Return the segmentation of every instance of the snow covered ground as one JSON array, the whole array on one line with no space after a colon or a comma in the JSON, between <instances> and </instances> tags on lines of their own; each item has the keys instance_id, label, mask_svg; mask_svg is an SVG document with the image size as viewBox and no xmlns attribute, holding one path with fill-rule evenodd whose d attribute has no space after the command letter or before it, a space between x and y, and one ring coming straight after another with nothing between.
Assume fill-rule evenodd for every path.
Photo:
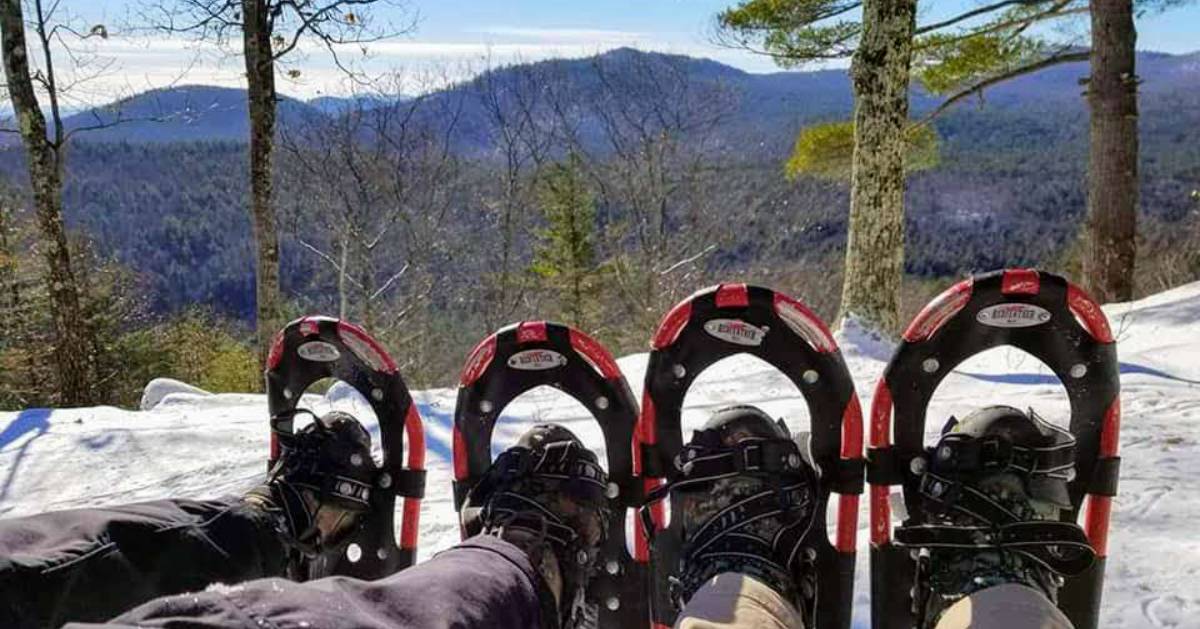
<instances>
[{"instance_id":1,"label":"snow covered ground","mask_svg":"<svg viewBox=\"0 0 1200 629\"><path fill-rule=\"evenodd\" d=\"M1200 628L1200 537L1192 527L1200 524L1200 282L1130 304L1105 307L1118 335L1123 387L1122 478L1114 515L1102 624L1106 627L1163 627ZM147 395L151 410L129 411L108 407L58 410L37 409L0 413L0 517L13 517L48 510L177 496L200 497L240 491L262 475L268 439L264 396L233 394L211 395L155 386ZM997 349L969 361L947 379L932 402L930 427L940 427L941 419L991 402L1034 407L1046 418L1066 420L1068 408L1065 392L1043 364L1017 350ZM732 402L754 403L787 420L793 431L806 429L805 407L791 383L756 359L734 358L719 363L702 375L686 400L685 429L698 425L712 408ZM415 392L426 425L429 475L421 522L421 557L455 544L458 536L450 489L450 428L455 400L453 388ZM552 420L566 424L591 443L600 445L599 432L581 404L554 390L534 390L506 409L498 430L501 449L530 422ZM849 329L839 338L865 408L887 358L888 348ZM860 518L860 555L855 627L869 626L866 574L866 500ZM309 399L314 410L332 406L368 415L365 405L337 386L326 397ZM639 400L646 354L625 357L619 361Z\"/></svg>"}]
</instances>

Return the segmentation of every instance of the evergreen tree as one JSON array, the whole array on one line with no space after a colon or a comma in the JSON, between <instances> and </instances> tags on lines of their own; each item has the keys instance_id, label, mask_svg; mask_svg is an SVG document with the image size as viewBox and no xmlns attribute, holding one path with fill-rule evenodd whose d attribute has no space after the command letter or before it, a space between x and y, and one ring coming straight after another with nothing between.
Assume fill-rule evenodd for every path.
<instances>
[{"instance_id":1,"label":"evergreen tree","mask_svg":"<svg viewBox=\"0 0 1200 629\"><path fill-rule=\"evenodd\" d=\"M537 241L529 270L544 281L556 295L561 315L570 324L578 328L584 328L596 297L605 268L596 262L596 210L594 198L587 187L579 155L572 153L565 161L548 166L537 181L538 208L547 227L536 232Z\"/></svg>"}]
</instances>

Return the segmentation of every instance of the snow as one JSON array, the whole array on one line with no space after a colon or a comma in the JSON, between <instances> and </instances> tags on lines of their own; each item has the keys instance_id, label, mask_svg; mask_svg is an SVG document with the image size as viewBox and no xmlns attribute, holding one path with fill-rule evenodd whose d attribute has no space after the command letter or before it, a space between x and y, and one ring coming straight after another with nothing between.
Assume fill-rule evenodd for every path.
<instances>
[{"instance_id":1,"label":"snow","mask_svg":"<svg viewBox=\"0 0 1200 629\"><path fill-rule=\"evenodd\" d=\"M139 405L140 410L148 411L163 403L174 403L166 399L175 395L180 398L203 397L213 396L212 393L186 383L169 378L156 378L145 386Z\"/></svg>"},{"instance_id":2,"label":"snow","mask_svg":"<svg viewBox=\"0 0 1200 629\"><path fill-rule=\"evenodd\" d=\"M1200 307L1199 282L1132 303L1105 306L1119 340L1124 406L1121 485L1114 512L1102 616L1103 627L1200 627L1200 538L1191 527L1200 521ZM180 383L157 380L148 385L142 412L111 408L37 409L0 413L0 518L51 510L168 497L201 497L241 491L262 476L268 440L265 397L254 394L209 394ZM1065 420L1069 408L1065 393L1046 367L1021 351L1002 347L970 360L948 377L931 404L930 440L945 418L991 402L1033 407L1046 418ZM797 430L807 429L806 407L792 384L761 361L745 356L724 360L702 373L685 401L685 429L697 428L711 409L733 402L758 404ZM425 420L429 470L427 496L422 505L420 558L456 543L458 534L450 489L451 425L456 394L452 388L413 392ZM602 444L599 431L582 405L555 390L539 389L524 395L505 410L497 429L497 451L510 444L530 422L552 420L566 424L591 444ZM837 334L865 409L890 352L887 344L852 321ZM324 397L308 396L304 402L316 411L340 407L374 422L364 401L349 387L335 385ZM855 604L855 627L868 627L866 500L860 514L858 583ZM641 353L618 360L639 400L647 356Z\"/></svg>"}]
</instances>

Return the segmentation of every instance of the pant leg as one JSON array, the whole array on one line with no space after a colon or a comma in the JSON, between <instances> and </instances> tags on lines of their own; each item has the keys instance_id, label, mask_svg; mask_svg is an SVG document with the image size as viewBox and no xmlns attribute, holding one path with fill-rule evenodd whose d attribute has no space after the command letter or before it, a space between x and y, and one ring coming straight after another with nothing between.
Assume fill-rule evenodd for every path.
<instances>
[{"instance_id":1,"label":"pant leg","mask_svg":"<svg viewBox=\"0 0 1200 629\"><path fill-rule=\"evenodd\" d=\"M1029 587L1015 584L1003 584L978 591L955 603L944 612L935 629L1073 629L1072 625L1063 613L1042 593Z\"/></svg>"},{"instance_id":2,"label":"pant leg","mask_svg":"<svg viewBox=\"0 0 1200 629\"><path fill-rule=\"evenodd\" d=\"M167 500L96 509L76 509L0 521L0 626L11 628L58 626L70 620L86 621L103 620L157 596L201 589L214 582L234 582L282 573L286 564L285 550L266 519L258 512L244 507L235 499L203 501Z\"/></svg>"},{"instance_id":3,"label":"pant leg","mask_svg":"<svg viewBox=\"0 0 1200 629\"><path fill-rule=\"evenodd\" d=\"M540 626L544 605L550 605L545 613L553 613L553 600L526 555L513 545L493 537L477 536L418 565L375 582L343 577L332 577L301 583L277 579L265 579L199 593L173 596L151 601L116 618L103 627L158 627L200 629L278 629L308 627L326 629L442 629L457 628L534 629ZM84 625L67 625L74 629L83 629Z\"/></svg>"},{"instance_id":4,"label":"pant leg","mask_svg":"<svg viewBox=\"0 0 1200 629\"><path fill-rule=\"evenodd\" d=\"M694 594L680 614L675 624L675 629L716 629L753 627L764 629L804 629L803 620L795 607L778 593L763 583L751 577L735 573L722 573L707 582Z\"/></svg>"}]
</instances>

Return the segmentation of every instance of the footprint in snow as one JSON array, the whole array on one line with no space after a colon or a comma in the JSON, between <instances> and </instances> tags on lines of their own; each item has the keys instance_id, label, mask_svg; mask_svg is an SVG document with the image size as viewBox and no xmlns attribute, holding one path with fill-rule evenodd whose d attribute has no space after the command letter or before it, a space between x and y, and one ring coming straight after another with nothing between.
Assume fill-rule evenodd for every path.
<instances>
[{"instance_id":1,"label":"footprint in snow","mask_svg":"<svg viewBox=\"0 0 1200 629\"><path fill-rule=\"evenodd\" d=\"M1144 599L1141 604L1143 613L1153 626L1163 628L1192 629L1200 629L1200 599L1185 598L1173 595Z\"/></svg>"}]
</instances>

